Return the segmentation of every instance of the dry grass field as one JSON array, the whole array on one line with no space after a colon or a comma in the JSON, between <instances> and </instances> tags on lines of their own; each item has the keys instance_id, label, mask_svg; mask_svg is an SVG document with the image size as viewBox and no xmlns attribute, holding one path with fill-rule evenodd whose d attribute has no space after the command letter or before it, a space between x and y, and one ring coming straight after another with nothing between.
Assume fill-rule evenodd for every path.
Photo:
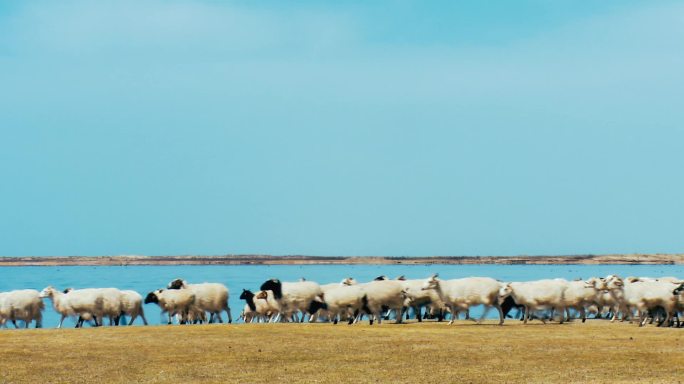
<instances>
[{"instance_id":1,"label":"dry grass field","mask_svg":"<svg viewBox=\"0 0 684 384\"><path fill-rule=\"evenodd\" d=\"M131 327L127 328L14 330L0 330L0 383L138 383L161 382L192 383L230 382L253 383L261 382L356 383L385 382L440 383L545 382L617 383L652 382L684 383L684 330L649 327L593 321L566 325L537 323L524 326L513 320L502 327L491 324L478 325L463 321L450 326L444 323L385 324L381 325L275 324Z\"/></svg>"}]
</instances>

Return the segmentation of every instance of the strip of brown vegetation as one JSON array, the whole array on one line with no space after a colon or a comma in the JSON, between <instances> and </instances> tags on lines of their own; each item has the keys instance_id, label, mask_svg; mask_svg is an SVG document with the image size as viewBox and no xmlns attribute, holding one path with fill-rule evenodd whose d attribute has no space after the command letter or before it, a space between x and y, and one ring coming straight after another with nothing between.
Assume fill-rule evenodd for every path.
<instances>
[{"instance_id":1,"label":"strip of brown vegetation","mask_svg":"<svg viewBox=\"0 0 684 384\"><path fill-rule=\"evenodd\" d=\"M235 255L211 256L81 256L59 257L0 257L0 266L65 266L88 265L102 266L111 265L115 266L126 265L296 265L319 264L405 264L409 265L428 264L595 264L684 264L684 254L620 254L618 255L579 255L557 256L465 256L415 257L352 257L340 256L334 257L312 256Z\"/></svg>"},{"instance_id":2,"label":"strip of brown vegetation","mask_svg":"<svg viewBox=\"0 0 684 384\"><path fill-rule=\"evenodd\" d=\"M194 383L229 382L318 382L322 383L421 382L468 382L477 383L506 382L681 382L684 378L684 329L667 329L594 321L569 325L547 324L520 325L518 321L511 321L502 327L491 324L477 325L470 322L459 322L451 326L443 323L363 325L297 324L272 324L138 327L67 330L25 330L0 332L0 382L15 383L56 382L83 383L177 382Z\"/></svg>"}]
</instances>

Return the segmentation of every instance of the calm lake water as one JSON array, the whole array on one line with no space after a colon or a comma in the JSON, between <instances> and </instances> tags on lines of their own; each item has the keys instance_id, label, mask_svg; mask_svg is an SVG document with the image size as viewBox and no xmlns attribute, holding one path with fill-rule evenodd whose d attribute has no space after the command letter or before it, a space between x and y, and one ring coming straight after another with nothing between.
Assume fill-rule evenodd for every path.
<instances>
[{"instance_id":1,"label":"calm lake water","mask_svg":"<svg viewBox=\"0 0 684 384\"><path fill-rule=\"evenodd\" d=\"M546 278L564 278L569 279L616 274L623 276L671 276L684 277L684 265L488 265L285 265L191 266L117 266L41 267L0 267L0 291L30 288L40 290L49 285L62 289L68 287L80 288L95 287L113 287L138 291L143 297L152 290L165 287L168 282L176 278L182 278L190 282L220 282L228 286L231 292L230 303L233 316L236 320L245 303L238 298L243 288L257 290L262 282L271 278L278 278L284 281L295 281L302 277L322 284L341 281L345 277L351 276L362 282L370 280L380 275L386 275L392 278L402 274L409 278L425 278L436 272L445 279L476 276L486 276L505 281L525 281ZM43 325L47 328L56 326L60 317L52 308L51 302L46 300L46 308ZM145 305L146 317L151 324L159 324L161 319L159 308L155 304ZM70 322L65 321L65 326L74 325Z\"/></svg>"}]
</instances>

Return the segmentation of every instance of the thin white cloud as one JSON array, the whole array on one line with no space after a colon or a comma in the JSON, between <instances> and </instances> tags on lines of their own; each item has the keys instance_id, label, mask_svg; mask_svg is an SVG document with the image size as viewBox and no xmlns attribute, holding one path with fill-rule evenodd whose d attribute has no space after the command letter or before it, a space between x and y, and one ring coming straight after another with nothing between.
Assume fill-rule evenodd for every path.
<instances>
[{"instance_id":1,"label":"thin white cloud","mask_svg":"<svg viewBox=\"0 0 684 384\"><path fill-rule=\"evenodd\" d=\"M2 22L3 37L0 44L18 56L62 55L67 57L133 55L141 57L164 57L168 55L227 55L268 56L275 54L309 53L339 48L351 43L355 38L350 19L343 14L309 10L268 10L202 2L122 1L112 3L71 1L27 3Z\"/></svg>"}]
</instances>

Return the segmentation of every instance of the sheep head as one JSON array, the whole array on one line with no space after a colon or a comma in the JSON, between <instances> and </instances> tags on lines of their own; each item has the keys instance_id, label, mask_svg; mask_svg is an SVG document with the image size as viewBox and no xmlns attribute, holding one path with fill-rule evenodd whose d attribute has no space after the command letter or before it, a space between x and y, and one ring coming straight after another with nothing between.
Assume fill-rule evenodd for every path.
<instances>
[{"instance_id":1,"label":"sheep head","mask_svg":"<svg viewBox=\"0 0 684 384\"><path fill-rule=\"evenodd\" d=\"M167 286L168 289L179 289L184 288L187 286L187 282L182 279L178 278L176 279L171 281Z\"/></svg>"},{"instance_id":2,"label":"sheep head","mask_svg":"<svg viewBox=\"0 0 684 384\"><path fill-rule=\"evenodd\" d=\"M499 290L499 296L500 300L504 299L512 294L513 290L510 283L506 283L508 284L501 284L501 286Z\"/></svg>"},{"instance_id":3,"label":"sheep head","mask_svg":"<svg viewBox=\"0 0 684 384\"><path fill-rule=\"evenodd\" d=\"M328 307L326 303L321 301L316 300L312 300L310 304L309 303L308 312L311 314L315 314L319 309L327 310Z\"/></svg>"},{"instance_id":4,"label":"sheep head","mask_svg":"<svg viewBox=\"0 0 684 384\"><path fill-rule=\"evenodd\" d=\"M592 288L598 290L599 290L603 289L604 283L601 279L594 277L592 277L583 282L585 283L584 287L587 288Z\"/></svg>"},{"instance_id":5,"label":"sheep head","mask_svg":"<svg viewBox=\"0 0 684 384\"><path fill-rule=\"evenodd\" d=\"M57 291L54 287L50 286L49 286L45 288L39 293L39 297L44 298L51 297L55 296L54 295Z\"/></svg>"},{"instance_id":6,"label":"sheep head","mask_svg":"<svg viewBox=\"0 0 684 384\"><path fill-rule=\"evenodd\" d=\"M157 291L149 292L144 301L145 304L154 303L158 304L159 303L159 299L157 295L157 294L162 292L164 290L155 290Z\"/></svg>"},{"instance_id":7,"label":"sheep head","mask_svg":"<svg viewBox=\"0 0 684 384\"><path fill-rule=\"evenodd\" d=\"M254 294L249 290L243 289L243 291L239 297L239 299L243 300L247 300L250 297L254 297Z\"/></svg>"},{"instance_id":8,"label":"sheep head","mask_svg":"<svg viewBox=\"0 0 684 384\"><path fill-rule=\"evenodd\" d=\"M439 280L437 276L439 275L435 274L434 274L426 280L421 289L421 290L438 289L439 287Z\"/></svg>"},{"instance_id":9,"label":"sheep head","mask_svg":"<svg viewBox=\"0 0 684 384\"><path fill-rule=\"evenodd\" d=\"M684 283L681 283L678 287L673 290L673 295L678 295L684 292Z\"/></svg>"}]
</instances>

